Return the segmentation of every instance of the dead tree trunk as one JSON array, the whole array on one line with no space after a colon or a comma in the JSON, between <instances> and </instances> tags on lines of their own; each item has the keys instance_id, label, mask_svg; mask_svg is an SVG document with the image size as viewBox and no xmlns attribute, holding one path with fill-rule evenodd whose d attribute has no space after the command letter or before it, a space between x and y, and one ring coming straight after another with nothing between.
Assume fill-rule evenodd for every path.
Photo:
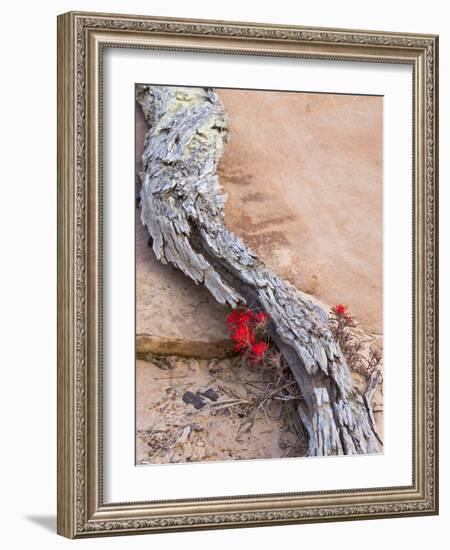
<instances>
[{"instance_id":1,"label":"dead tree trunk","mask_svg":"<svg viewBox=\"0 0 450 550\"><path fill-rule=\"evenodd\" d=\"M153 251L162 263L170 262L196 283L205 285L218 302L232 306L250 304L267 312L270 317L269 331L272 338L285 357L304 396L298 412L309 436L309 456L377 453L379 449L369 402L355 387L345 358L330 332L327 313L291 285L269 270L238 237L229 231L224 224L224 205L227 197L222 192L216 171L228 139L228 122L227 115L218 97L211 89L152 86L138 86L137 97L150 126L143 156L144 170L141 194L142 222L147 228L153 240Z\"/></svg>"}]
</instances>

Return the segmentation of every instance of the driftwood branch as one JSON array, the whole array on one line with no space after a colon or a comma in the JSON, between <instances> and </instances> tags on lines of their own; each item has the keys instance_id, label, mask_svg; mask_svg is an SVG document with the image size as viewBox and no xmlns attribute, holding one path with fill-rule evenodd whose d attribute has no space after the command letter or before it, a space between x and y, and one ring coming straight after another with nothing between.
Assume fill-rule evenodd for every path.
<instances>
[{"instance_id":1,"label":"driftwood branch","mask_svg":"<svg viewBox=\"0 0 450 550\"><path fill-rule=\"evenodd\" d=\"M330 332L327 313L307 296L269 270L238 237L228 230L224 223L224 207L227 197L223 194L216 171L229 136L227 115L218 97L211 89L152 86L138 86L137 97L150 126L143 156L144 169L141 196L141 218L153 240L153 251L160 262L173 264L196 283L206 286L218 302L235 307L243 304L266 311L270 317L269 330L272 338L285 357L304 396L298 411L309 437L309 455L366 454L380 452L369 400L356 389L346 360Z\"/></svg>"}]
</instances>

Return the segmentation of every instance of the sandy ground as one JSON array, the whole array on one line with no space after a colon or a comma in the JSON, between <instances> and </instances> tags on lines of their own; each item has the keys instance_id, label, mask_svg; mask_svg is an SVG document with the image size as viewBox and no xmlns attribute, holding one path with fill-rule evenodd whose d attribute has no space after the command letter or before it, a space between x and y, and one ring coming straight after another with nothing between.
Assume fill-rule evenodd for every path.
<instances>
[{"instance_id":1,"label":"sandy ground","mask_svg":"<svg viewBox=\"0 0 450 550\"><path fill-rule=\"evenodd\" d=\"M250 430L248 415L244 416L239 405L261 395L258 389L263 378L260 370L254 367L241 367L235 359L215 360L200 360L171 357L156 357L149 361L137 361L137 424L136 459L138 464L190 462L283 457L294 450L296 456L305 454L304 441L298 442L295 434L288 432L279 420L266 417L263 413L257 415ZM182 399L189 392L194 395L201 392L210 397L202 397L198 405L204 405L199 409ZM279 409L271 408L270 415L279 416Z\"/></svg>"},{"instance_id":2,"label":"sandy ground","mask_svg":"<svg viewBox=\"0 0 450 550\"><path fill-rule=\"evenodd\" d=\"M260 411L256 416L254 423L250 426L248 416L244 416L239 405L260 396L261 380L265 380L260 368L241 366L238 359L200 360L175 357L161 357L155 356L151 361L137 361L136 374L137 399L136 404L136 460L137 464L185 463L189 462L276 458L288 456L304 456L306 452L306 441L287 429L279 419L280 408L276 407L269 410L270 418ZM382 394L379 386L374 399L373 406L379 435L383 438ZM187 395L200 395L200 409L182 399ZM354 374L355 384L364 391L367 384L361 376Z\"/></svg>"}]
</instances>

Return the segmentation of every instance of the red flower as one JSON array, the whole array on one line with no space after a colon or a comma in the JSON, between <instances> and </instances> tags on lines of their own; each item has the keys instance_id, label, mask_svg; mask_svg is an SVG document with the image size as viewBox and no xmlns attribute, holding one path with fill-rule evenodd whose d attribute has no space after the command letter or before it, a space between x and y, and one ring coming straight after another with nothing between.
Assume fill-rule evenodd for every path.
<instances>
[{"instance_id":1,"label":"red flower","mask_svg":"<svg viewBox=\"0 0 450 550\"><path fill-rule=\"evenodd\" d=\"M251 353L253 357L254 363L258 362L262 359L269 347L269 345L265 342L263 340L252 345L251 349Z\"/></svg>"},{"instance_id":2,"label":"red flower","mask_svg":"<svg viewBox=\"0 0 450 550\"><path fill-rule=\"evenodd\" d=\"M349 316L348 307L340 303L332 307L332 312L338 316L343 316L347 317Z\"/></svg>"},{"instance_id":3,"label":"red flower","mask_svg":"<svg viewBox=\"0 0 450 550\"><path fill-rule=\"evenodd\" d=\"M241 312L237 310L233 310L230 315L229 314L226 320L226 322L229 330L234 330L240 323L241 316Z\"/></svg>"},{"instance_id":4,"label":"red flower","mask_svg":"<svg viewBox=\"0 0 450 550\"><path fill-rule=\"evenodd\" d=\"M228 326L228 331L234 331L240 326L248 324L253 320L253 313L249 310L245 311L233 310L229 316L228 316L226 321Z\"/></svg>"},{"instance_id":5,"label":"red flower","mask_svg":"<svg viewBox=\"0 0 450 550\"><path fill-rule=\"evenodd\" d=\"M234 342L234 347L235 351L241 352L245 352L255 344L255 336L248 324L240 324L234 331L231 336L231 337Z\"/></svg>"},{"instance_id":6,"label":"red flower","mask_svg":"<svg viewBox=\"0 0 450 550\"><path fill-rule=\"evenodd\" d=\"M241 324L248 324L252 322L254 318L253 313L249 310L246 311L241 313Z\"/></svg>"},{"instance_id":7,"label":"red flower","mask_svg":"<svg viewBox=\"0 0 450 550\"><path fill-rule=\"evenodd\" d=\"M228 316L226 321L230 336L234 343L234 350L248 357L251 357L255 363L260 362L270 345L263 341L257 341L256 331L261 330L269 317L265 312L259 312L255 314L250 310L246 310L233 310Z\"/></svg>"},{"instance_id":8,"label":"red flower","mask_svg":"<svg viewBox=\"0 0 450 550\"><path fill-rule=\"evenodd\" d=\"M269 317L267 313L263 312L259 312L255 314L255 319L258 324L263 324L267 321Z\"/></svg>"}]
</instances>

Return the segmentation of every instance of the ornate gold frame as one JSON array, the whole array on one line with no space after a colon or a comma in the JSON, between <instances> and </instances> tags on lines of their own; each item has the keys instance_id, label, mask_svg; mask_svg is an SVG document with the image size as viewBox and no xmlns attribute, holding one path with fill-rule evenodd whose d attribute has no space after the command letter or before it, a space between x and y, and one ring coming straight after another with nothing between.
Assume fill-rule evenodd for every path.
<instances>
[{"instance_id":1,"label":"ornate gold frame","mask_svg":"<svg viewBox=\"0 0 450 550\"><path fill-rule=\"evenodd\" d=\"M437 372L438 348L437 269L438 237L437 194L438 36L228 22L71 12L58 17L58 533L71 538L89 536L343 520L434 514L438 513ZM373 62L407 63L413 67L413 87L414 153L413 157L414 355L413 484L408 487L220 498L197 499L178 501L104 504L102 497L102 315L101 122L102 48L106 46L224 53L354 60Z\"/></svg>"}]
</instances>

